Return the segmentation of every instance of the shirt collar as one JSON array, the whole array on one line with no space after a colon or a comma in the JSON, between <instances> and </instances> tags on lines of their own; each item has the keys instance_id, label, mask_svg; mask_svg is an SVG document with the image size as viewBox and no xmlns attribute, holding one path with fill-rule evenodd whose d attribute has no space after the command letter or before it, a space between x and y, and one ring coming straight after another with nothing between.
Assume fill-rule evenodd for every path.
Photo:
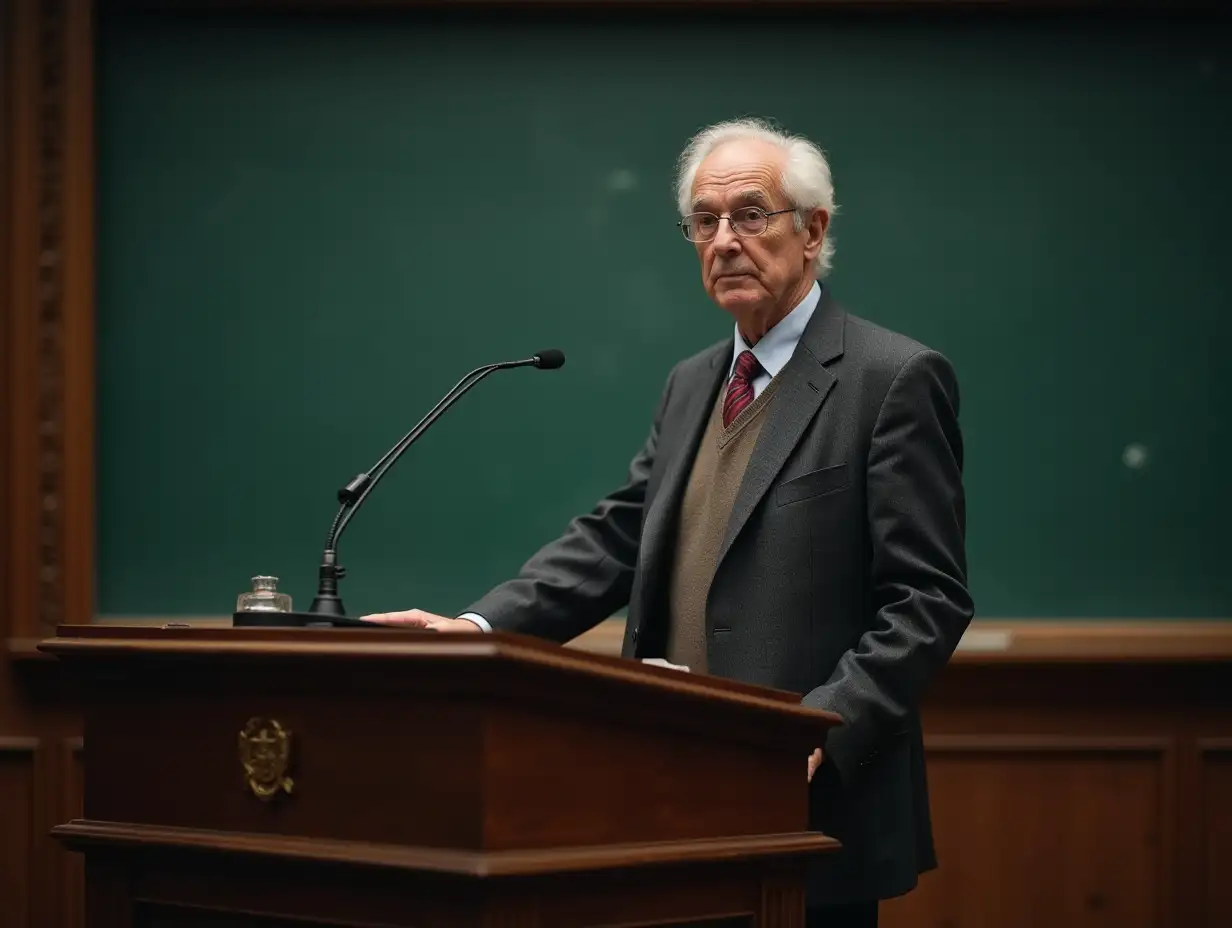
<instances>
[{"instance_id":1,"label":"shirt collar","mask_svg":"<svg viewBox=\"0 0 1232 928\"><path fill-rule=\"evenodd\" d=\"M765 334L751 350L767 374L772 378L776 376L790 359L820 300L822 286L815 281L804 299L783 319ZM729 380L734 369L735 362L741 353L749 348L736 325L733 350L728 372Z\"/></svg>"}]
</instances>

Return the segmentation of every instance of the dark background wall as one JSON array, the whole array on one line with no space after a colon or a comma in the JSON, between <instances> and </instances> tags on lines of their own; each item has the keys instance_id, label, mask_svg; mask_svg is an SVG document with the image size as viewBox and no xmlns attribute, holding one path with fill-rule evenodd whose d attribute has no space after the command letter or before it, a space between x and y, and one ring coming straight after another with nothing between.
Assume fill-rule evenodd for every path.
<instances>
[{"instance_id":1,"label":"dark background wall","mask_svg":"<svg viewBox=\"0 0 1232 928\"><path fill-rule=\"evenodd\" d=\"M1231 247L1232 63L1227 32L1151 18L697 15L185 15L103 11L98 30L98 610L105 615L226 614L253 573L272 573L306 607L336 488L374 460L470 367L557 344L569 357L559 374L507 373L468 396L403 462L356 519L342 546L352 613L418 605L444 612L462 608L621 480L672 363L729 333L729 321L703 295L693 254L674 226L672 160L691 132L711 121L754 112L818 140L831 154L840 205L833 290L853 310L947 352L961 376L969 496L971 576L981 617L1208 617L1228 615L1232 577L1223 567L1231 369L1222 358L1232 328L1222 270Z\"/></svg>"}]
</instances>

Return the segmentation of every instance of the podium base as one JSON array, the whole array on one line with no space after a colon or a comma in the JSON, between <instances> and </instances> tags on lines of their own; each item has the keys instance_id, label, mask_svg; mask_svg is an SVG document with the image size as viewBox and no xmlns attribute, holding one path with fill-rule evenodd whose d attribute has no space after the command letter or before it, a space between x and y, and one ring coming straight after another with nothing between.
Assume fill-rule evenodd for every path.
<instances>
[{"instance_id":1,"label":"podium base","mask_svg":"<svg viewBox=\"0 0 1232 928\"><path fill-rule=\"evenodd\" d=\"M315 628L341 627L350 628L389 628L387 626L355 618L303 612L234 612L233 617L233 627L292 627Z\"/></svg>"}]
</instances>

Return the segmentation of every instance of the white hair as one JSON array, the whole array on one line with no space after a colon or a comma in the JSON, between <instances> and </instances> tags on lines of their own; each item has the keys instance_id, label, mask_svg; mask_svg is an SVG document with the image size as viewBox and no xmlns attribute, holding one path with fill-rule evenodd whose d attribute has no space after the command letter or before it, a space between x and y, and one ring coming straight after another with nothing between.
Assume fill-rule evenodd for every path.
<instances>
[{"instance_id":1,"label":"white hair","mask_svg":"<svg viewBox=\"0 0 1232 928\"><path fill-rule=\"evenodd\" d=\"M836 210L830 166L823 151L806 138L789 134L758 118L745 118L719 123L705 128L691 139L679 156L676 191L678 208L682 217L693 211L692 190L698 167L708 155L723 144L736 141L758 140L777 145L786 154L786 165L780 179L782 191L796 211L793 217L797 231L804 230L807 214L816 209L824 209L832 220ZM814 271L817 278L824 278L831 268L835 248L828 226L820 251L814 263Z\"/></svg>"}]
</instances>

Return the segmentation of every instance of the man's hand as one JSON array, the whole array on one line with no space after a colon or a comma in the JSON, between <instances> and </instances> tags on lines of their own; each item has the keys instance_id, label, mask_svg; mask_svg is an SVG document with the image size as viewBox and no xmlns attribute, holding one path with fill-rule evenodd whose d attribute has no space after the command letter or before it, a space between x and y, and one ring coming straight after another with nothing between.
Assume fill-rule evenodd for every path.
<instances>
[{"instance_id":1,"label":"man's hand","mask_svg":"<svg viewBox=\"0 0 1232 928\"><path fill-rule=\"evenodd\" d=\"M476 623L469 620L445 617L417 609L361 616L362 620L385 625L418 628L440 632L472 632L479 633L483 630Z\"/></svg>"},{"instance_id":2,"label":"man's hand","mask_svg":"<svg viewBox=\"0 0 1232 928\"><path fill-rule=\"evenodd\" d=\"M811 782L816 771L823 762L823 752L819 747L808 757L808 782Z\"/></svg>"}]
</instances>

